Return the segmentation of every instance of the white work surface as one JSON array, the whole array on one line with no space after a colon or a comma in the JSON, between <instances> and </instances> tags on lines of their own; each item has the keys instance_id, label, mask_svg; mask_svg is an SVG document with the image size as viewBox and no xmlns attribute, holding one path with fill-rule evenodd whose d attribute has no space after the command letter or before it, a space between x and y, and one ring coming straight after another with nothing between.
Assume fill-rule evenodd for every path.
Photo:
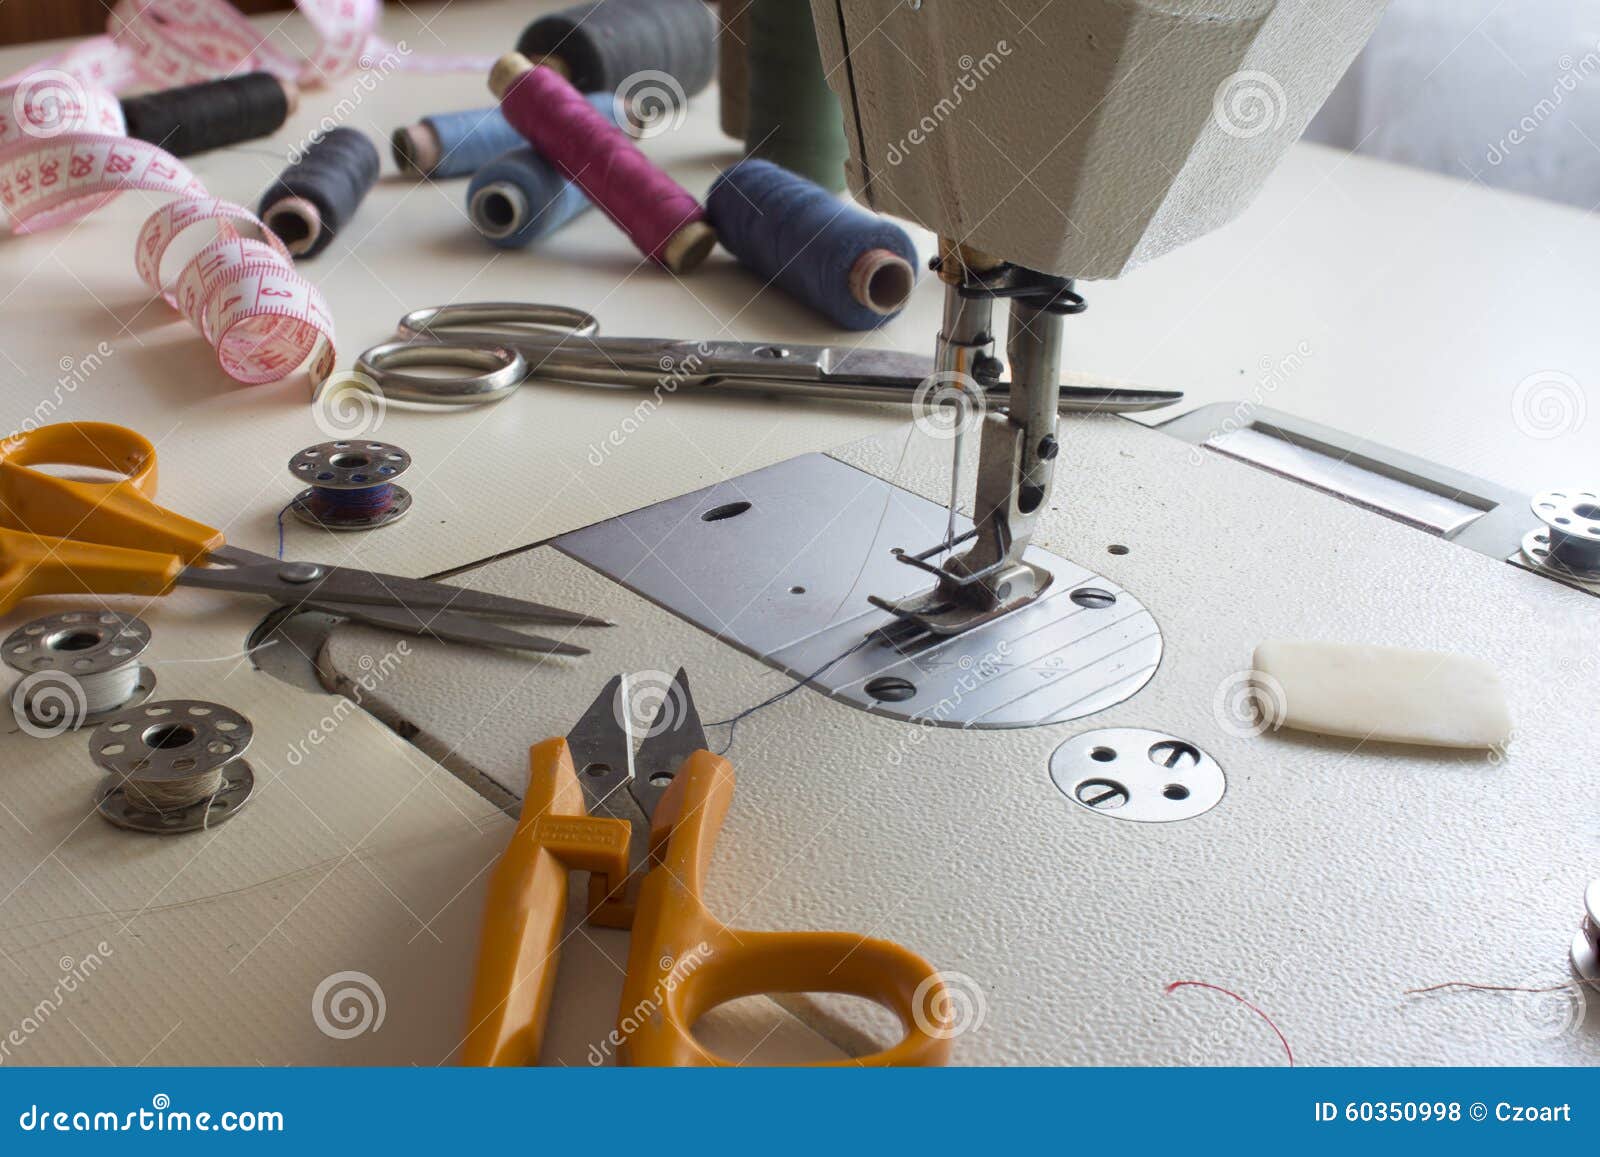
<instances>
[{"instance_id":1,"label":"white work surface","mask_svg":"<svg viewBox=\"0 0 1600 1157\"><path fill-rule=\"evenodd\" d=\"M88 806L98 779L80 738L0 737L0 1037L17 1027L5 1063L440 1063L459 1042L485 868L503 845L510 823L475 791L364 713L286 686L238 661L176 662L236 655L264 607L189 590L159 603L118 600L151 623L161 696L215 698L253 719L257 796L241 819L206 834L154 840L111 829ZM1244 399L1296 413L1526 491L1592 476L1594 428L1583 391L1600 381L1600 346L1592 339L1600 231L1585 214L1310 147L1298 148L1241 221L1118 284L1086 286L1091 313L1068 323L1070 368L1190 392L1187 404ZM896 430L906 415L888 408L675 396L593 466L590 451L634 414L635 394L538 385L492 408L441 415L389 411L375 433L410 450L415 511L392 529L336 538L288 523L288 555L426 574L480 559L785 458ZM283 465L293 452L326 436L312 419L304 377L253 389L229 382L198 335L146 292L132 270L132 236L154 202L131 196L71 229L3 242L4 366L13 419L123 421L159 445L163 501L254 550L273 549L275 513L295 488ZM548 300L592 309L610 333L840 340L777 293L765 293L723 253L682 282L648 266L598 213L532 251L501 253L483 247L460 213L464 182L420 186L392 175L386 172L345 237L304 269L328 296L345 367L405 310L452 300ZM343 100L349 122L377 138L425 113L488 103L481 77L397 74L306 93L299 114L273 138L191 160L210 191L250 205L321 118ZM859 926L858 893L875 885L843 873L867 831L918 856L912 830L880 814L864 831L822 831L802 862L772 875L779 926ZM387 11L385 32L417 51L501 52L540 5L458 2ZM1480 921L1526 919L1526 936L1558 940L1581 896L1567 876L1524 869L1521 879L1541 887L1524 914L1502 912L1508 893L1437 895L1465 952ZM646 149L698 193L736 150L715 128L715 92L700 97L683 128L648 142ZM319 1032L310 1003L323 978L351 969L369 974L386 995L383 1027L346 1039ZM1229 1047L1175 1057L1134 1023L1115 1058L1148 1062L1276 1059L1254 1031L1195 1020L1195 1032L1227 1031ZM1543 940L1512 960L1445 955L1415 979L1559 980ZM932 348L940 290L925 280L903 318L863 340L918 351ZM998 891L928 920L1002 932L1008 903ZM1162 954L1160 961L1247 987L1256 974L1244 943L1232 963ZM600 675L599 661L574 667L573 689L551 716L528 720L527 740L541 738ZM104 965L29 1028L66 970L99 951ZM1475 1060L1540 1060L1525 1049L1500 1048L1480 1027L1463 1029ZM944 877L982 877L981 867L951 855L917 893L935 905ZM1071 508L1084 455L1069 435L1057 503ZM1521 412L1532 381L1552 382L1568 410ZM1282 905L1266 860L1240 903ZM104 342L114 351L71 390L56 381ZM1047 1046L1021 1039L957 1057L1041 1056ZM1313 1029L1308 1060L1363 1059ZM799 792L762 817L776 826L805 822ZM726 851L713 871L729 898L755 878L731 874ZM0 52L7 73L44 54L37 46ZM917 947L932 937L900 915L893 935ZM1097 1059L1089 1042L1057 1041L1060 1059ZM42 600L8 616L2 628L68 604ZM1315 945L1324 915L1306 911L1305 935ZM1191 710L1206 714L1212 684L1204 681ZM728 673L761 668L728 655ZM1312 953L1307 969L1343 968ZM406 663L435 660L420 644Z\"/></svg>"}]
</instances>

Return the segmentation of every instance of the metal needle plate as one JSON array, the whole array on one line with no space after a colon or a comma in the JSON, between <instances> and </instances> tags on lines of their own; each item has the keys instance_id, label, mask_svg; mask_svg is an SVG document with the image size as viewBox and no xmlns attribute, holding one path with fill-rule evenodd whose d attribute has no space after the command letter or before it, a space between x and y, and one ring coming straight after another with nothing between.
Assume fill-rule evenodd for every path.
<instances>
[{"instance_id":1,"label":"metal needle plate","mask_svg":"<svg viewBox=\"0 0 1600 1157\"><path fill-rule=\"evenodd\" d=\"M1117 584L1060 557L1034 548L1026 558L1052 572L1055 581L1040 601L955 638L875 639L851 652L873 632L896 625L895 617L868 604L867 595L906 596L927 585L927 576L894 560L893 548L918 549L946 533L947 509L830 457L814 453L559 537L556 548L738 648L801 680L850 706L899 719L960 728L1026 727L1069 720L1112 706L1138 691L1153 676L1163 651L1160 630L1150 612Z\"/></svg>"}]
</instances>

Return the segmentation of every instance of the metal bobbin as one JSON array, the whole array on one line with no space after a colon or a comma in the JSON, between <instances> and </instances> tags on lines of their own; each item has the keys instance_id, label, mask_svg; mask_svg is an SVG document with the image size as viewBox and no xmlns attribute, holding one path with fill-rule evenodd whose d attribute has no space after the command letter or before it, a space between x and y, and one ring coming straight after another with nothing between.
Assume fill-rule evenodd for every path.
<instances>
[{"instance_id":1,"label":"metal bobbin","mask_svg":"<svg viewBox=\"0 0 1600 1157\"><path fill-rule=\"evenodd\" d=\"M50 736L98 722L128 706L145 702L157 682L153 671L137 662L152 638L148 625L133 615L107 610L67 611L35 619L14 630L0 646L0 659L21 676L11 693L12 710L19 725L33 735Z\"/></svg>"},{"instance_id":2,"label":"metal bobbin","mask_svg":"<svg viewBox=\"0 0 1600 1157\"><path fill-rule=\"evenodd\" d=\"M241 810L252 796L254 773L242 756L254 733L250 721L232 709L205 701L184 699L163 701L125 709L98 726L90 738L90 751L95 764L114 778L97 801L100 814L115 826L137 831L172 834L216 826ZM181 801L168 806L153 805L145 795L146 788L170 792Z\"/></svg>"},{"instance_id":3,"label":"metal bobbin","mask_svg":"<svg viewBox=\"0 0 1600 1157\"><path fill-rule=\"evenodd\" d=\"M1524 557L1534 566L1589 583L1600 582L1600 497L1593 490L1549 490L1536 495L1530 504L1533 512L1544 524L1544 528L1531 531L1523 538L1521 546Z\"/></svg>"},{"instance_id":4,"label":"metal bobbin","mask_svg":"<svg viewBox=\"0 0 1600 1157\"><path fill-rule=\"evenodd\" d=\"M404 516L412 506L412 495L394 482L411 464L410 455L398 447L377 441L341 440L317 444L296 454L287 464L293 477L312 484L293 499L289 507L300 521L328 530L367 530L387 525Z\"/></svg>"},{"instance_id":5,"label":"metal bobbin","mask_svg":"<svg viewBox=\"0 0 1600 1157\"><path fill-rule=\"evenodd\" d=\"M1573 968L1581 978L1600 985L1600 878L1590 883L1585 894L1585 918L1572 943L1571 958Z\"/></svg>"}]
</instances>

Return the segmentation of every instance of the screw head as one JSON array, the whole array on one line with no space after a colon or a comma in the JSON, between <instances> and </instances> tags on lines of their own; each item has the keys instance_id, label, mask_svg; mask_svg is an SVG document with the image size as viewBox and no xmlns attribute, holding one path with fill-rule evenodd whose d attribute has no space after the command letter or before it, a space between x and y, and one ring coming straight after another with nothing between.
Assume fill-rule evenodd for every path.
<instances>
[{"instance_id":1,"label":"screw head","mask_svg":"<svg viewBox=\"0 0 1600 1157\"><path fill-rule=\"evenodd\" d=\"M307 562L290 562L278 567L278 577L286 582L298 584L309 583L321 577L324 573L323 568L316 564Z\"/></svg>"},{"instance_id":2,"label":"screw head","mask_svg":"<svg viewBox=\"0 0 1600 1157\"><path fill-rule=\"evenodd\" d=\"M1163 767L1175 770L1184 770L1198 766L1201 758L1198 750L1191 745L1180 740L1168 740L1154 743L1148 750L1148 756L1151 762Z\"/></svg>"},{"instance_id":3,"label":"screw head","mask_svg":"<svg viewBox=\"0 0 1600 1157\"><path fill-rule=\"evenodd\" d=\"M1102 811L1114 810L1125 805L1129 799L1127 789L1117 782L1107 779L1091 779L1079 784L1074 793L1079 802L1092 809Z\"/></svg>"}]
</instances>

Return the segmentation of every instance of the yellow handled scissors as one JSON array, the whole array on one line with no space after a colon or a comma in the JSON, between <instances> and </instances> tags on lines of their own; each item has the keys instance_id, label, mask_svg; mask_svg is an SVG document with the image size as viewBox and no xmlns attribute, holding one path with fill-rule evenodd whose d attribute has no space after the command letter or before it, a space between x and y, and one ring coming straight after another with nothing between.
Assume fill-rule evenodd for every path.
<instances>
[{"instance_id":1,"label":"yellow handled scissors","mask_svg":"<svg viewBox=\"0 0 1600 1157\"><path fill-rule=\"evenodd\" d=\"M845 933L763 932L729 928L709 912L700 896L715 842L734 795L734 772L728 761L708 751L684 671L679 670L634 756L626 680L615 676L567 737L544 740L530 750L530 779L517 829L491 876L464 1055L467 1065L523 1065L537 1062L555 981L571 869L589 871L589 920L604 926L633 928L618 1025L619 1061L639 1066L734 1065L698 1042L691 1028L706 1011L740 997L773 993L834 992L871 999L896 1015L905 1034L898 1043L877 1053L832 1063L855 1065L937 1065L949 1057L948 996L935 968L898 943ZM588 814L586 794L602 805L625 792L650 816L649 855L636 898L628 897L630 821ZM632 1015L643 1006L657 1011L648 1017Z\"/></svg>"},{"instance_id":2,"label":"yellow handled scissors","mask_svg":"<svg viewBox=\"0 0 1600 1157\"><path fill-rule=\"evenodd\" d=\"M285 606L315 608L391 629L450 641L563 654L587 654L584 648L511 630L480 620L479 616L568 625L610 625L604 620L536 603L433 582L316 563L283 561L225 544L222 532L156 505L157 459L152 443L133 430L104 422L71 422L43 426L0 441L0 614L32 596L71 594L165 595L179 584L264 595ZM114 481L85 481L42 471L41 466L70 467L122 475Z\"/></svg>"}]
</instances>

